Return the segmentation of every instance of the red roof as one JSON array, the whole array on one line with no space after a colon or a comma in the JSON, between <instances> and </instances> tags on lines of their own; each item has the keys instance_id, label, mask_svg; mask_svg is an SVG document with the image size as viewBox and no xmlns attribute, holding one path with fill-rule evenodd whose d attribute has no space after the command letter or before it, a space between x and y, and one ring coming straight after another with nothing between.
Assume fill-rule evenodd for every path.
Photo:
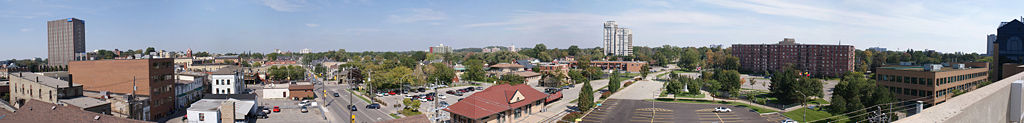
<instances>
[{"instance_id":1,"label":"red roof","mask_svg":"<svg viewBox=\"0 0 1024 123\"><path fill-rule=\"evenodd\" d=\"M547 94L539 91L525 84L513 85L503 84L501 85L495 85L469 96L458 102L444 109L446 111L473 119L479 119L483 117L495 114L499 112L521 107L546 98ZM514 97L517 90L524 98L523 100L509 104L510 100Z\"/></svg>"},{"instance_id":2,"label":"red roof","mask_svg":"<svg viewBox=\"0 0 1024 123\"><path fill-rule=\"evenodd\" d=\"M546 102L550 102L558 99L562 97L562 95L561 91L558 91L552 94L548 95L545 101Z\"/></svg>"}]
</instances>

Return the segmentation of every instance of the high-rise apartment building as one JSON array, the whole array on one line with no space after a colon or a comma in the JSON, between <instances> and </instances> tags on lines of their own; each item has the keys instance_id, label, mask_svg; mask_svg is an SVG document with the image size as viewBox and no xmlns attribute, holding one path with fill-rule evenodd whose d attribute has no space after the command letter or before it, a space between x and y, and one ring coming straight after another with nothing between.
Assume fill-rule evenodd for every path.
<instances>
[{"instance_id":1,"label":"high-rise apartment building","mask_svg":"<svg viewBox=\"0 0 1024 123\"><path fill-rule=\"evenodd\" d=\"M604 23L604 31L603 35L604 45L604 54L609 55L631 55L633 50L633 45L631 29L627 28L619 28L615 21L608 21Z\"/></svg>"},{"instance_id":2,"label":"high-rise apartment building","mask_svg":"<svg viewBox=\"0 0 1024 123\"><path fill-rule=\"evenodd\" d=\"M451 47L440 44L439 46L429 47L429 53L452 53L453 51Z\"/></svg>"},{"instance_id":3,"label":"high-rise apartment building","mask_svg":"<svg viewBox=\"0 0 1024 123\"><path fill-rule=\"evenodd\" d=\"M84 21L76 18L69 18L65 19L47 21L48 59L48 66L62 66L67 65L69 61L75 60L79 57L84 57L85 49L85 32Z\"/></svg>"},{"instance_id":4,"label":"high-rise apartment building","mask_svg":"<svg viewBox=\"0 0 1024 123\"><path fill-rule=\"evenodd\" d=\"M795 43L795 39L790 38L786 38L777 44L736 44L732 45L732 55L738 57L740 61L741 70L759 73L781 70L788 66L800 71L809 73L812 76L818 76L837 77L841 76L845 73L853 70L855 61L854 46L848 45L832 45L810 44L801 44Z\"/></svg>"},{"instance_id":5,"label":"high-rise apartment building","mask_svg":"<svg viewBox=\"0 0 1024 123\"><path fill-rule=\"evenodd\" d=\"M993 48L995 42L997 38L996 34L991 34L987 35L987 40L986 42L987 46L987 50L986 55L993 55L995 48L994 50L994 46Z\"/></svg>"}]
</instances>

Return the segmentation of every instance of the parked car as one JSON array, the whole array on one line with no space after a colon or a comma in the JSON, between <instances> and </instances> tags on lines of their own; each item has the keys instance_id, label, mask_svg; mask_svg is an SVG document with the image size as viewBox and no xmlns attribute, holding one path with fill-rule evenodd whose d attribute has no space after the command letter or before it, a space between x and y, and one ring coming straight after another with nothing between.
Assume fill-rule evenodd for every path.
<instances>
[{"instance_id":1,"label":"parked car","mask_svg":"<svg viewBox=\"0 0 1024 123\"><path fill-rule=\"evenodd\" d=\"M273 112L280 112L281 111L279 107L280 106L274 106L273 108Z\"/></svg>"},{"instance_id":2,"label":"parked car","mask_svg":"<svg viewBox=\"0 0 1024 123\"><path fill-rule=\"evenodd\" d=\"M300 112L305 113L309 112L308 111L307 107L306 106L302 106L300 110Z\"/></svg>"},{"instance_id":3,"label":"parked car","mask_svg":"<svg viewBox=\"0 0 1024 123\"><path fill-rule=\"evenodd\" d=\"M365 106L367 107L365 108L370 109L380 109L380 104L370 104Z\"/></svg>"},{"instance_id":4,"label":"parked car","mask_svg":"<svg viewBox=\"0 0 1024 123\"><path fill-rule=\"evenodd\" d=\"M426 89L424 88L418 88L417 90L420 92L426 92Z\"/></svg>"},{"instance_id":5,"label":"parked car","mask_svg":"<svg viewBox=\"0 0 1024 123\"><path fill-rule=\"evenodd\" d=\"M340 97L340 94L338 93L333 93L333 96L336 97Z\"/></svg>"},{"instance_id":6,"label":"parked car","mask_svg":"<svg viewBox=\"0 0 1024 123\"><path fill-rule=\"evenodd\" d=\"M799 123L797 121L787 118L788 119L781 120L780 123Z\"/></svg>"},{"instance_id":7,"label":"parked car","mask_svg":"<svg viewBox=\"0 0 1024 123\"><path fill-rule=\"evenodd\" d=\"M455 94L455 91L451 90L449 90L444 93L451 94Z\"/></svg>"},{"instance_id":8,"label":"parked car","mask_svg":"<svg viewBox=\"0 0 1024 123\"><path fill-rule=\"evenodd\" d=\"M350 105L348 106L351 111L357 111L357 107L354 105Z\"/></svg>"},{"instance_id":9,"label":"parked car","mask_svg":"<svg viewBox=\"0 0 1024 123\"><path fill-rule=\"evenodd\" d=\"M481 87L477 86L479 87L475 87L476 90L483 90L485 88Z\"/></svg>"},{"instance_id":10,"label":"parked car","mask_svg":"<svg viewBox=\"0 0 1024 123\"><path fill-rule=\"evenodd\" d=\"M439 106L442 107L446 107L450 105L445 101L441 101L440 103L439 101Z\"/></svg>"},{"instance_id":11,"label":"parked car","mask_svg":"<svg viewBox=\"0 0 1024 123\"><path fill-rule=\"evenodd\" d=\"M398 94L394 91L390 91L389 93L388 91L388 95L394 95Z\"/></svg>"},{"instance_id":12,"label":"parked car","mask_svg":"<svg viewBox=\"0 0 1024 123\"><path fill-rule=\"evenodd\" d=\"M714 109L714 112L721 112L719 113L724 112L731 112L732 110L728 108L724 107L718 107Z\"/></svg>"}]
</instances>

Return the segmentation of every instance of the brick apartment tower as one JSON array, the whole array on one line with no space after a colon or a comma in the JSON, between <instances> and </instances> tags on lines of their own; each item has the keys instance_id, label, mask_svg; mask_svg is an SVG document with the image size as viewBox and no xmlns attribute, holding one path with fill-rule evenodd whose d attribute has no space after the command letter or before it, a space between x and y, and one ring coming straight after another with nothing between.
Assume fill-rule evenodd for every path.
<instances>
[{"instance_id":1,"label":"brick apartment tower","mask_svg":"<svg viewBox=\"0 0 1024 123\"><path fill-rule=\"evenodd\" d=\"M736 44L732 45L732 55L738 57L740 61L741 70L756 73L771 72L781 70L787 66L790 66L797 70L808 73L816 77L839 77L848 72L853 71L855 56L854 52L855 48L851 45L835 45L813 44L801 44L795 43L795 39L790 38L786 38L777 44Z\"/></svg>"},{"instance_id":2,"label":"brick apartment tower","mask_svg":"<svg viewBox=\"0 0 1024 123\"><path fill-rule=\"evenodd\" d=\"M47 22L48 60L48 66L63 66L68 64L68 61L72 61L76 59L76 54L85 53L85 30L84 21L76 18L69 18L65 19L53 20Z\"/></svg>"},{"instance_id":3,"label":"brick apartment tower","mask_svg":"<svg viewBox=\"0 0 1024 123\"><path fill-rule=\"evenodd\" d=\"M150 110L149 119L160 119L167 115L171 110L174 104L174 74L173 59L169 58L162 58L158 59L119 59L103 60L81 61L71 61L69 64L69 72L72 76L76 84L82 84L85 91L106 92L129 95L133 93L140 96L146 96L150 97ZM133 91L133 82L137 90Z\"/></svg>"}]
</instances>

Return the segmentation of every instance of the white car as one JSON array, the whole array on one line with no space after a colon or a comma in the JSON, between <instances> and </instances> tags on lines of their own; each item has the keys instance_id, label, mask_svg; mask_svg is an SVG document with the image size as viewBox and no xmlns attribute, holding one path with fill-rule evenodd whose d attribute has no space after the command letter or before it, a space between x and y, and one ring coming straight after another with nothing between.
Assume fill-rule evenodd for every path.
<instances>
[{"instance_id":1,"label":"white car","mask_svg":"<svg viewBox=\"0 0 1024 123\"><path fill-rule=\"evenodd\" d=\"M782 123L799 123L797 121L790 119L786 118L788 119L785 119L779 122Z\"/></svg>"},{"instance_id":2,"label":"white car","mask_svg":"<svg viewBox=\"0 0 1024 123\"><path fill-rule=\"evenodd\" d=\"M718 107L714 109L714 112L731 112L732 110L728 108L724 107Z\"/></svg>"}]
</instances>

